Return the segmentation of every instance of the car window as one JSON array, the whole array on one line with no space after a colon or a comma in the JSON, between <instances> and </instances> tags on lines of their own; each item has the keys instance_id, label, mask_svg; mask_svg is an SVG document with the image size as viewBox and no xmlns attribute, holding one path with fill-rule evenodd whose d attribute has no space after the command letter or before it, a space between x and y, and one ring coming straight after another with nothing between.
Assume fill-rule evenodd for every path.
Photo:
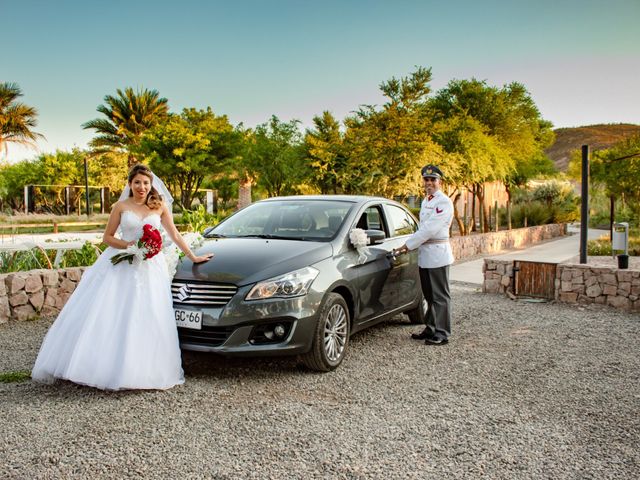
<instances>
[{"instance_id":1,"label":"car window","mask_svg":"<svg viewBox=\"0 0 640 480\"><path fill-rule=\"evenodd\" d=\"M367 208L360 216L356 224L355 228L359 228L365 230L379 230L384 231L388 237L384 224L381 209L379 205L375 205Z\"/></svg>"},{"instance_id":2,"label":"car window","mask_svg":"<svg viewBox=\"0 0 640 480\"><path fill-rule=\"evenodd\" d=\"M400 236L414 233L418 229L418 225L410 214L402 208L395 205L386 204L386 211L388 215L388 219L390 224L391 236Z\"/></svg>"},{"instance_id":3,"label":"car window","mask_svg":"<svg viewBox=\"0 0 640 480\"><path fill-rule=\"evenodd\" d=\"M267 236L275 238L279 237L306 240L327 240L333 238L342 225L346 216L353 204L348 202L325 200L284 200L280 201L259 202L251 205L228 218L213 229L210 233L229 237L240 236Z\"/></svg>"}]
</instances>

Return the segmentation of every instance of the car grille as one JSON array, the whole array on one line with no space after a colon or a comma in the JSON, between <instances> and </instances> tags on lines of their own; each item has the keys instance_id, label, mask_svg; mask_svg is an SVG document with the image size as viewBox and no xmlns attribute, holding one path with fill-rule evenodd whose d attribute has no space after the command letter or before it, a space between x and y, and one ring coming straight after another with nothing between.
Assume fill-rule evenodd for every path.
<instances>
[{"instance_id":1,"label":"car grille","mask_svg":"<svg viewBox=\"0 0 640 480\"><path fill-rule=\"evenodd\" d=\"M173 305L211 306L223 306L227 304L235 294L237 290L236 285L224 284L217 284L205 282L200 282L192 280L186 280L174 279L171 286L173 301Z\"/></svg>"},{"instance_id":2,"label":"car grille","mask_svg":"<svg viewBox=\"0 0 640 480\"><path fill-rule=\"evenodd\" d=\"M203 326L201 330L196 330L184 328L178 328L179 338L181 342L211 346L218 346L223 344L235 329L235 327L217 327Z\"/></svg>"}]
</instances>

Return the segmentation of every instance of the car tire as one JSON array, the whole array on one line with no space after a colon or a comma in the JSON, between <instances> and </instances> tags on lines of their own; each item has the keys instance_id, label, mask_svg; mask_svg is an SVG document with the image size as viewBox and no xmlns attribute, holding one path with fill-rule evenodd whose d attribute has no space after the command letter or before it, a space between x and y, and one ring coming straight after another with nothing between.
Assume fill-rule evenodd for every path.
<instances>
[{"instance_id":1,"label":"car tire","mask_svg":"<svg viewBox=\"0 0 640 480\"><path fill-rule=\"evenodd\" d=\"M349 342L350 326L349 309L343 297L335 293L329 293L324 304L321 309L315 329L311 350L300 357L306 368L317 371L326 372L333 370L339 366L345 356Z\"/></svg>"},{"instance_id":2,"label":"car tire","mask_svg":"<svg viewBox=\"0 0 640 480\"><path fill-rule=\"evenodd\" d=\"M417 307L409 311L405 312L409 319L411 324L425 324L425 319L428 307L427 302L421 294L421 301Z\"/></svg>"}]
</instances>

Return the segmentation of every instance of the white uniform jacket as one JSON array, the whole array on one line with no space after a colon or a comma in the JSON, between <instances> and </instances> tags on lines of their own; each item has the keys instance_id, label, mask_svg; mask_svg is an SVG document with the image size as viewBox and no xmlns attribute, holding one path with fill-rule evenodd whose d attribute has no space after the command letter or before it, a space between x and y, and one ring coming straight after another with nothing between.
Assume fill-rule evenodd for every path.
<instances>
[{"instance_id":1,"label":"white uniform jacket","mask_svg":"<svg viewBox=\"0 0 640 480\"><path fill-rule=\"evenodd\" d=\"M452 264L454 259L449 240L449 230L453 217L453 204L450 198L439 189L436 193L424 199L421 207L419 229L406 240L406 246L411 250L419 247L418 262L420 268L437 268Z\"/></svg>"}]
</instances>

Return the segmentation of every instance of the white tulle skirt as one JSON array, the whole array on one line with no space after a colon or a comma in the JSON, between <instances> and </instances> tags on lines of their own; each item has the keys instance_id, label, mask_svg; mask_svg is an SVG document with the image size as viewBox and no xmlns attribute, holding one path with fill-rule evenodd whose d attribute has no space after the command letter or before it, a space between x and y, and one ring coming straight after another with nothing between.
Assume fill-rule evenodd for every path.
<instances>
[{"instance_id":1,"label":"white tulle skirt","mask_svg":"<svg viewBox=\"0 0 640 480\"><path fill-rule=\"evenodd\" d=\"M50 384L56 379L65 379L77 383L107 390L136 389L166 389L184 382L178 338L172 307L170 280L162 253L137 265L131 265L126 261L114 266L109 259L122 250L108 248L92 267L88 269L45 337L32 372L33 380Z\"/></svg>"}]
</instances>

